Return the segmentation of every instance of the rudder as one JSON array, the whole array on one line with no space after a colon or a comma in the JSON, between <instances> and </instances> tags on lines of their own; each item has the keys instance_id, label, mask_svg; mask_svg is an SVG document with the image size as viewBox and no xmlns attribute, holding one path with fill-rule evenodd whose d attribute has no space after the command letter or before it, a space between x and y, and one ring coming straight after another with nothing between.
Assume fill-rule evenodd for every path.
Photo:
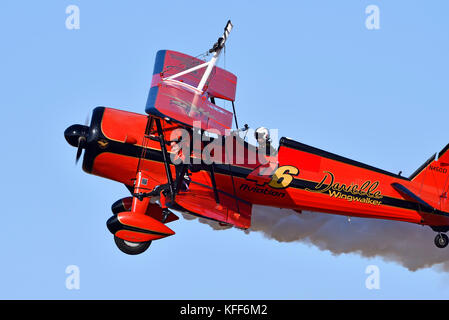
<instances>
[{"instance_id":1,"label":"rudder","mask_svg":"<svg viewBox=\"0 0 449 320\"><path fill-rule=\"evenodd\" d=\"M412 181L433 187L437 189L441 197L445 191L446 192L448 188L449 168L449 143L438 153L436 153L433 155L420 167L409 177Z\"/></svg>"}]
</instances>

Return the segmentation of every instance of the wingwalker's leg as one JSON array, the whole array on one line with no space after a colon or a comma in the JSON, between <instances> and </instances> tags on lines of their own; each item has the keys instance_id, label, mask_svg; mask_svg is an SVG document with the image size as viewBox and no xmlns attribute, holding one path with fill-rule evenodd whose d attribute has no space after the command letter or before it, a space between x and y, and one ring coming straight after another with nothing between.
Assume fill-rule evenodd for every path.
<instances>
[{"instance_id":1,"label":"wingwalker's leg","mask_svg":"<svg viewBox=\"0 0 449 320\"><path fill-rule=\"evenodd\" d=\"M164 224L170 214L167 204L167 202L173 202L173 197L170 191L169 184L156 186L150 193L145 193L141 191L134 195L140 197L151 196L155 197L159 197L159 203L162 210L162 221ZM190 181L185 177L188 170L187 165L183 164L175 167L177 177L175 183L175 194L179 194L179 191L187 191Z\"/></svg>"},{"instance_id":2,"label":"wingwalker's leg","mask_svg":"<svg viewBox=\"0 0 449 320\"><path fill-rule=\"evenodd\" d=\"M165 223L165 222L168 217L170 213L166 204L166 199L165 192L163 191L161 192L160 193L160 200L159 200L161 208L162 208L162 222Z\"/></svg>"}]
</instances>

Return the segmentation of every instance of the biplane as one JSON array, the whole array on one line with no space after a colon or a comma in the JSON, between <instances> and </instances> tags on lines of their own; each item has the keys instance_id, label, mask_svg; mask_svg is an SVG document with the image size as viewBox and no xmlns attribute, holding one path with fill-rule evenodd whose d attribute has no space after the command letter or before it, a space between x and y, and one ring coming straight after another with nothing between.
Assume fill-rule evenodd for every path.
<instances>
[{"instance_id":1,"label":"biplane","mask_svg":"<svg viewBox=\"0 0 449 320\"><path fill-rule=\"evenodd\" d=\"M162 50L157 53L144 115L106 107L95 107L89 125L73 125L67 128L64 134L68 143L77 148L76 161L84 154L82 167L85 172L116 181L125 185L131 194L112 204L112 215L107 222L107 226L120 250L128 254L139 254L145 251L153 241L176 234L167 224L178 219L180 212L216 221L222 225L244 229L250 228L252 208L255 204L296 210L299 214L304 210L316 211L339 215L402 221L429 226L436 232L435 245L440 248L446 247L449 241L445 233L449 230L448 170L449 166L449 145L429 159L409 177L393 173L331 153L284 137L280 138L277 150L270 146L269 132L264 128L256 129L257 145L249 143L242 133L248 130L248 126L239 129L235 108L237 76L217 66L217 62L232 28L229 20L223 34L208 52L211 57L208 61L171 50ZM217 101L227 101L233 109L221 107Z\"/></svg>"}]
</instances>

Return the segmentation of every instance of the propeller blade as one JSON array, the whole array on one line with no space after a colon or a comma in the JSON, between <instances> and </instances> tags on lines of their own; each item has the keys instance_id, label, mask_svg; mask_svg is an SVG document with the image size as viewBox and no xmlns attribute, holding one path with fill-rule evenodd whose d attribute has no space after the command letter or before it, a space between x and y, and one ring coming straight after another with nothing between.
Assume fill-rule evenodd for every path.
<instances>
[{"instance_id":1,"label":"propeller blade","mask_svg":"<svg viewBox=\"0 0 449 320\"><path fill-rule=\"evenodd\" d=\"M82 151L85 144L86 138L82 136L80 136L78 140L78 145L76 157L76 164L77 164L82 154Z\"/></svg>"},{"instance_id":2,"label":"propeller blade","mask_svg":"<svg viewBox=\"0 0 449 320\"><path fill-rule=\"evenodd\" d=\"M89 112L86 116L85 122L85 126L89 127L90 125L90 114Z\"/></svg>"}]
</instances>

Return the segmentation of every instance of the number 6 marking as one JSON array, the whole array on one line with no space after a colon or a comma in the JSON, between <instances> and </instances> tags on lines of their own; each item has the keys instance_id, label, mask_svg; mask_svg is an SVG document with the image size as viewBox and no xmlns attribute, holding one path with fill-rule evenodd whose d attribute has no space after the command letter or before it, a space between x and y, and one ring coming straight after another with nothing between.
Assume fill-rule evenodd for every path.
<instances>
[{"instance_id":1,"label":"number 6 marking","mask_svg":"<svg viewBox=\"0 0 449 320\"><path fill-rule=\"evenodd\" d=\"M290 185L293 180L293 176L299 175L299 171L296 167L292 166L282 166L277 169L273 175L271 180L268 185L273 188L280 189L286 188Z\"/></svg>"}]
</instances>

